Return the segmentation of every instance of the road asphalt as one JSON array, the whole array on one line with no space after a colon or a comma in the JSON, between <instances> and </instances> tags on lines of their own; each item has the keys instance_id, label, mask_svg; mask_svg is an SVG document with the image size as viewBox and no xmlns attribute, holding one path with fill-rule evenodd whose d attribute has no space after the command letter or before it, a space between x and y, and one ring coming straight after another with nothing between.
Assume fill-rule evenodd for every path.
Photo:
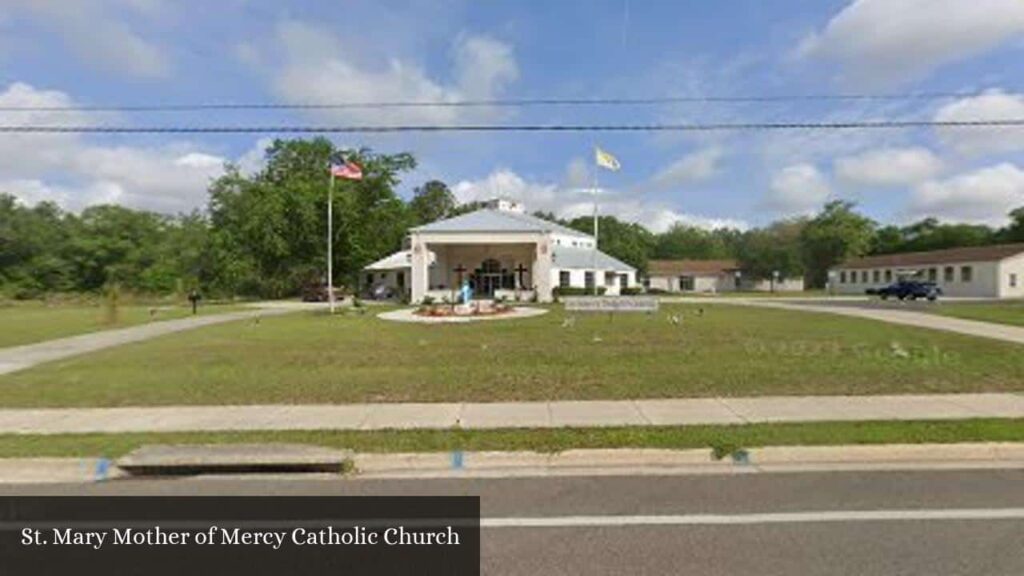
<instances>
[{"instance_id":1,"label":"road asphalt","mask_svg":"<svg viewBox=\"0 0 1024 576\"><path fill-rule=\"evenodd\" d=\"M569 477L518 479L405 480L340 479L336 477L207 477L166 480L120 480L97 484L0 486L0 495L24 494L151 495L480 495L483 520L482 568L484 574L735 574L779 575L788 574L1018 575L1024 573L1024 549L1019 542L1024 530L1024 470L987 470L983 471L841 472L738 476Z\"/></svg>"}]
</instances>

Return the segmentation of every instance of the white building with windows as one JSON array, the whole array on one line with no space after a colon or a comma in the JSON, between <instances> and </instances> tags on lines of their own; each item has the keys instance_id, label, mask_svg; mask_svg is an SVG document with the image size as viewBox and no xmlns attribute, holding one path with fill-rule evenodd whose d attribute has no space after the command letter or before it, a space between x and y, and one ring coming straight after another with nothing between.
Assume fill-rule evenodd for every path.
<instances>
[{"instance_id":1,"label":"white building with windows","mask_svg":"<svg viewBox=\"0 0 1024 576\"><path fill-rule=\"evenodd\" d=\"M910 279L937 283L944 295L965 297L1018 298L1024 297L1024 243L959 248L921 252L870 256L849 261L830 270L829 275L831 285L835 292L849 294L864 294L867 289L882 287L901 279Z\"/></svg>"},{"instance_id":2,"label":"white building with windows","mask_svg":"<svg viewBox=\"0 0 1024 576\"><path fill-rule=\"evenodd\" d=\"M501 199L489 202L483 209L411 229L407 242L408 248L371 264L364 269L363 289L372 293L384 286L418 304L428 297L436 301L455 300L460 287L467 282L473 290L475 298L501 298L547 302L553 299L556 287L587 289L610 295L620 294L623 289L637 287L636 269L598 250L593 236L526 214L519 203Z\"/></svg>"}]
</instances>

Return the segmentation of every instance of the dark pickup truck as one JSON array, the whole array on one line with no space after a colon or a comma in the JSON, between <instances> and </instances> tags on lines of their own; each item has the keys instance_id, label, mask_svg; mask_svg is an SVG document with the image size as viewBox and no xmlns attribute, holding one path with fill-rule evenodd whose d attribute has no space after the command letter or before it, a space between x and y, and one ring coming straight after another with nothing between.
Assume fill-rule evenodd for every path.
<instances>
[{"instance_id":1,"label":"dark pickup truck","mask_svg":"<svg viewBox=\"0 0 1024 576\"><path fill-rule=\"evenodd\" d=\"M893 297L903 300L907 299L914 300L921 298L925 298L930 301L934 301L942 294L942 290L933 283L929 282L909 281L900 281L878 289L871 288L866 290L867 295L877 295L883 300Z\"/></svg>"}]
</instances>

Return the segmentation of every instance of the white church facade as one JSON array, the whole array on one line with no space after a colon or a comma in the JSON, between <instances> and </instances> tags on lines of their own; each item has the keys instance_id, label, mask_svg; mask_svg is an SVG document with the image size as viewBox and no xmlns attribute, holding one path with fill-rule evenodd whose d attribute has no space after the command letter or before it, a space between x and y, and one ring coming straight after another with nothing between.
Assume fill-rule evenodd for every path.
<instances>
[{"instance_id":1,"label":"white church facade","mask_svg":"<svg viewBox=\"0 0 1024 576\"><path fill-rule=\"evenodd\" d=\"M417 304L429 298L435 301L455 301L460 287L468 283L476 298L504 298L511 300L551 302L558 288L586 290L614 296L637 286L636 269L596 249L594 237L552 222L526 214L518 203L503 199L490 201L484 209L410 229L407 248L364 268L363 288L371 291L383 285Z\"/></svg>"}]
</instances>

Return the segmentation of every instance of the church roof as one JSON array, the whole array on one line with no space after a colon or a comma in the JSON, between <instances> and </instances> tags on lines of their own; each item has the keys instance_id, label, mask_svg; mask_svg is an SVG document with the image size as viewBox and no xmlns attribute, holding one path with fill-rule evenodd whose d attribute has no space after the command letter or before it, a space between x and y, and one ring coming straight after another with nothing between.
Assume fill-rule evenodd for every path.
<instances>
[{"instance_id":1,"label":"church roof","mask_svg":"<svg viewBox=\"0 0 1024 576\"><path fill-rule=\"evenodd\" d=\"M635 271L634 268L598 250L577 247L555 246L553 253L553 264L555 268L589 269L595 267L599 269L612 270L619 272Z\"/></svg>"},{"instance_id":2,"label":"church roof","mask_svg":"<svg viewBox=\"0 0 1024 576\"><path fill-rule=\"evenodd\" d=\"M582 238L590 238L590 236L562 225L527 214L504 210L483 209L410 229L412 232L475 233L498 232L528 232L537 233L552 232Z\"/></svg>"},{"instance_id":3,"label":"church roof","mask_svg":"<svg viewBox=\"0 0 1024 576\"><path fill-rule=\"evenodd\" d=\"M411 267L412 258L412 254L410 250L403 250L385 257L364 267L364 270L393 270L407 268ZM431 264L436 260L436 254L430 250L429 255Z\"/></svg>"}]
</instances>

